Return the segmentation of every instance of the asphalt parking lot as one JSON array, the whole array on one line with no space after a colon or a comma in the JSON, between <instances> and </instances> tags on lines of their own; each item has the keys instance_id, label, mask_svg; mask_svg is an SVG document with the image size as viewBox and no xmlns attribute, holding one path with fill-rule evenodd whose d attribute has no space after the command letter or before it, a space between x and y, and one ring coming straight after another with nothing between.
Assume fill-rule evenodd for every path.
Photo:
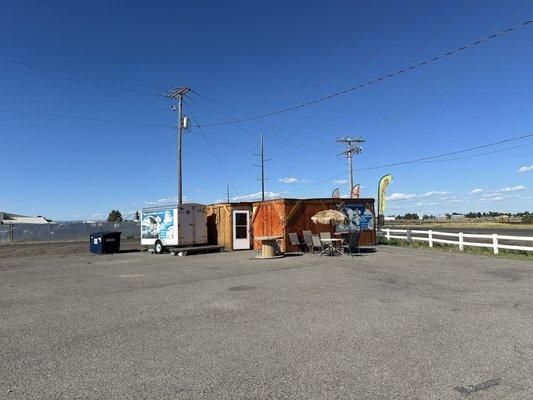
<instances>
[{"instance_id":1,"label":"asphalt parking lot","mask_svg":"<svg viewBox=\"0 0 533 400\"><path fill-rule=\"evenodd\" d=\"M60 252L2 247L0 254L0 399L57 398L189 399L194 398L230 399L273 398L321 399L533 399L533 266L530 262L382 246L357 258L316 257L309 255L272 260L255 260L252 252L210 254L182 257L134 252L101 256L88 254L83 246L76 250L64 245Z\"/></svg>"}]
</instances>

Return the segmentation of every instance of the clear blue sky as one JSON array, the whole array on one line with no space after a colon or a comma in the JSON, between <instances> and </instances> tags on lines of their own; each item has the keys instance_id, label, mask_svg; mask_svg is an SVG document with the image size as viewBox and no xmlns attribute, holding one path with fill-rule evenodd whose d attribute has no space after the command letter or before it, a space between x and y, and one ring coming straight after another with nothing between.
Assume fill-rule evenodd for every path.
<instances>
[{"instance_id":1,"label":"clear blue sky","mask_svg":"<svg viewBox=\"0 0 533 400\"><path fill-rule=\"evenodd\" d=\"M81 67L87 69L171 85L187 84L216 103L192 96L187 105L201 125L267 112L325 95L397 70L533 17L533 4L529 1L438 1L218 2L138 2L4 1L0 18L1 53ZM346 160L334 156L342 149L333 143L336 136L361 135L367 139L363 153L355 157L355 181L361 183L363 197L375 197L377 180L387 172L395 176L390 188L389 214L411 211L430 213L477 210L522 211L533 207L533 145L471 158L408 165L357 172L359 168L412 159L533 133L532 25L428 66L326 102L252 123L204 129L232 184L231 197L244 198L259 191L257 156L260 132L264 132L267 157L267 190L280 197L328 197L336 186L347 192L347 184L331 182L317 183L346 171ZM36 67L37 63L0 55L0 123L1 157L0 210L33 215L38 214L60 220L100 218L117 208L126 213L150 204L167 201L176 195L176 149L175 116L167 99L141 92L148 89L131 80L125 85ZM227 178L196 128L184 137L184 194L188 200L209 203L225 197ZM67 115L164 125L162 127L30 114L11 111ZM464 154L460 156L533 143L532 138ZM142 90L138 92L91 85L87 81ZM70 70L56 66L37 64L48 68ZM54 79L43 75L79 80Z\"/></svg>"}]
</instances>

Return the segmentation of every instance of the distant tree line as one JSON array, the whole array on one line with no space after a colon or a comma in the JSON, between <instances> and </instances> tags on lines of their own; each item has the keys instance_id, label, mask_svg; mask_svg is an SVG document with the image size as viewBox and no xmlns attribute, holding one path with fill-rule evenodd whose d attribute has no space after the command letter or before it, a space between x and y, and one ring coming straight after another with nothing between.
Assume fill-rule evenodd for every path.
<instances>
[{"instance_id":1,"label":"distant tree line","mask_svg":"<svg viewBox=\"0 0 533 400\"><path fill-rule=\"evenodd\" d=\"M465 218L469 218L473 219L478 218L492 218L504 215L512 217L517 217L521 218L523 223L533 223L533 214L527 211L518 213L505 213L490 211L486 212L469 212L464 215ZM400 215L394 216L398 220L416 220L420 219L419 214L415 213L407 213L404 215ZM451 219L455 215L462 215L462 214L454 212L452 213L446 213L445 216L447 219ZM421 219L426 220L436 219L437 217L433 215L423 215Z\"/></svg>"}]
</instances>

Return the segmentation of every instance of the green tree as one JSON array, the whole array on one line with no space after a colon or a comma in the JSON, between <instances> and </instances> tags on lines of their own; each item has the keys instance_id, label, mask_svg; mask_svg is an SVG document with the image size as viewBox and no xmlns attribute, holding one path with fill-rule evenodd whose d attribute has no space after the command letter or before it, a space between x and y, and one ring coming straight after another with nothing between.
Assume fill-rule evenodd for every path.
<instances>
[{"instance_id":1,"label":"green tree","mask_svg":"<svg viewBox=\"0 0 533 400\"><path fill-rule=\"evenodd\" d=\"M528 213L525 213L522 217L522 222L526 224L533 224L533 215Z\"/></svg>"},{"instance_id":2,"label":"green tree","mask_svg":"<svg viewBox=\"0 0 533 400\"><path fill-rule=\"evenodd\" d=\"M109 214L107 220L109 222L122 222L123 220L122 216L119 210L112 210Z\"/></svg>"}]
</instances>

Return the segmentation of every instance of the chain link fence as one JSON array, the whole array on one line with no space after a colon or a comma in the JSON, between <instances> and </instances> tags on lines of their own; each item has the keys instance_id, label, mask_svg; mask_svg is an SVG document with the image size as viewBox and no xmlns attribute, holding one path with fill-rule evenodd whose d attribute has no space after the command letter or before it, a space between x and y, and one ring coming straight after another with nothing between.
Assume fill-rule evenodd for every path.
<instances>
[{"instance_id":1,"label":"chain link fence","mask_svg":"<svg viewBox=\"0 0 533 400\"><path fill-rule=\"evenodd\" d=\"M122 232L122 238L140 238L140 227L138 222L132 221L126 221L121 223L101 222L88 223L84 222L57 222L46 224L0 224L0 244L43 242L80 241L88 240L90 234L95 232L104 231L118 231Z\"/></svg>"}]
</instances>

